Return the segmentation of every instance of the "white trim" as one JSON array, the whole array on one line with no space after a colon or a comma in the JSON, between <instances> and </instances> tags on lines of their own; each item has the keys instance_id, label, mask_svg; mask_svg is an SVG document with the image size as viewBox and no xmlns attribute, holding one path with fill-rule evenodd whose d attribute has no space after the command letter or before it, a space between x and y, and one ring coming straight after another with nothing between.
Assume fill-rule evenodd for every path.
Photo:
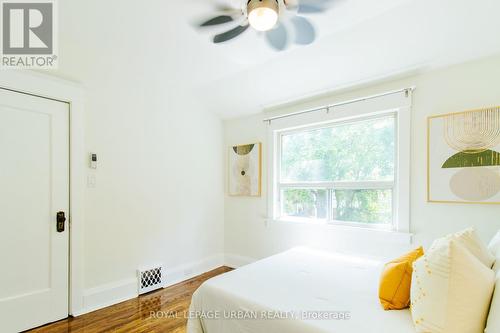
<instances>
[{"instance_id":1,"label":"white trim","mask_svg":"<svg viewBox=\"0 0 500 333\"><path fill-rule=\"evenodd\" d=\"M99 286L91 289L85 290L83 298L84 298L84 308L79 312L72 314L75 316L81 315L87 313L103 308L128 300L138 296L137 283L137 279L127 279Z\"/></svg>"},{"instance_id":2,"label":"white trim","mask_svg":"<svg viewBox=\"0 0 500 333\"><path fill-rule=\"evenodd\" d=\"M277 217L279 213L278 209L279 205L274 203L279 201L280 194L279 196L278 182L277 175L275 171L279 169L279 158L274 158L281 155L281 149L277 133L271 129L268 132L268 145L267 168L268 166L267 175L268 173L267 186L268 193L267 200L267 213L271 220Z\"/></svg>"},{"instance_id":3,"label":"white trim","mask_svg":"<svg viewBox=\"0 0 500 333\"><path fill-rule=\"evenodd\" d=\"M171 286L202 274L212 270L220 267L224 265L224 254L219 254L204 259L202 260L185 264L170 269L169 270L167 266L166 274L166 278L165 287Z\"/></svg>"},{"instance_id":4,"label":"white trim","mask_svg":"<svg viewBox=\"0 0 500 333\"><path fill-rule=\"evenodd\" d=\"M331 181L326 181L324 182L298 182L294 183L290 182L280 183L279 182L278 187L283 188L301 188L305 189L309 188L313 189L318 188L324 188L347 189L392 189L394 186L394 181Z\"/></svg>"},{"instance_id":5,"label":"white trim","mask_svg":"<svg viewBox=\"0 0 500 333\"><path fill-rule=\"evenodd\" d=\"M125 301L135 298L139 296L138 289L138 283L137 278L122 280L88 289L84 293L84 307L78 312L73 313L74 316L78 316L110 306ZM220 267L224 265L224 254L219 254L194 262L177 266L170 269L167 267L165 271L166 275L165 288L187 280Z\"/></svg>"},{"instance_id":6,"label":"white trim","mask_svg":"<svg viewBox=\"0 0 500 333\"><path fill-rule=\"evenodd\" d=\"M397 141L396 158L397 164L396 168L397 172L397 178L396 182L398 185L394 188L393 197L395 199L394 206L398 208L394 216L397 223L396 227L396 231L408 233L411 231L410 220L410 200L411 156L411 128L412 94L410 94L408 98L410 99L410 105L399 108L397 119Z\"/></svg>"},{"instance_id":7,"label":"white trim","mask_svg":"<svg viewBox=\"0 0 500 333\"><path fill-rule=\"evenodd\" d=\"M279 194L282 188L298 186L304 188L317 187L322 188L337 185L347 188L359 188L359 183L345 182L332 182L298 183L293 184L285 183L279 183L279 167L281 151L281 136L299 130L311 130L324 127L334 123L350 122L354 119L363 120L393 114L395 118L396 151L395 182L365 182L368 188L384 189L388 188L393 190L393 232L409 234L410 230L410 190L411 124L412 90L405 90L400 93L392 93L368 100L362 99L358 102L338 107L333 110L328 109L324 112L318 112L305 114L299 113L295 116L275 120L269 125L268 138L269 145L268 156L268 215L270 221L279 220L280 210ZM354 230L363 229L354 225ZM328 223L337 227L339 223Z\"/></svg>"},{"instance_id":8,"label":"white trim","mask_svg":"<svg viewBox=\"0 0 500 333\"><path fill-rule=\"evenodd\" d=\"M2 70L0 77L0 87L20 92L69 103L70 109L70 212L69 217L70 229L70 267L69 314L78 313L83 307L83 291L84 263L83 256L84 250L83 246L84 202L85 185L84 180L85 171L84 134L84 96L83 89L79 84L36 72L20 70Z\"/></svg>"},{"instance_id":9,"label":"white trim","mask_svg":"<svg viewBox=\"0 0 500 333\"><path fill-rule=\"evenodd\" d=\"M280 226L287 225L310 226L312 225L319 228L324 228L327 230L333 230L337 231L346 237L352 237L358 240L366 241L389 242L396 244L407 245L412 244L413 238L413 233L394 231L379 227L373 226L374 227L358 226L354 224L330 223L319 221L314 222L312 221L302 221L290 219L283 219L277 220L269 219L265 221L269 225L276 225Z\"/></svg>"}]
</instances>

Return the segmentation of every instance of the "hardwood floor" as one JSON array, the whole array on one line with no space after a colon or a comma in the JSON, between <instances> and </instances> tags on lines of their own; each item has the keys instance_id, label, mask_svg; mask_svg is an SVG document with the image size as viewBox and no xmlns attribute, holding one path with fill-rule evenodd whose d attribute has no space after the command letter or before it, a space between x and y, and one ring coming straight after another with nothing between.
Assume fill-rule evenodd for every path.
<instances>
[{"instance_id":1,"label":"hardwood floor","mask_svg":"<svg viewBox=\"0 0 500 333\"><path fill-rule=\"evenodd\" d=\"M208 279L231 270L227 267L222 267L176 285L154 292L99 310L74 318L70 318L38 328L28 331L39 333L85 333L108 332L140 332L185 333L186 320L183 313L188 310L192 294L202 283ZM157 317L151 317L151 312L155 312Z\"/></svg>"}]
</instances>

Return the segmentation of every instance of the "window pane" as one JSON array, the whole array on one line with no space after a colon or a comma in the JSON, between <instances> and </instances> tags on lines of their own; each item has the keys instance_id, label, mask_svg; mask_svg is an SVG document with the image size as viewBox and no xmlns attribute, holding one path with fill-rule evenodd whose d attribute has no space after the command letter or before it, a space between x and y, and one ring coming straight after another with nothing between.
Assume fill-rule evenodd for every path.
<instances>
[{"instance_id":1,"label":"window pane","mask_svg":"<svg viewBox=\"0 0 500 333\"><path fill-rule=\"evenodd\" d=\"M282 216L302 218L327 219L327 190L323 189L286 189L282 191Z\"/></svg>"},{"instance_id":2,"label":"window pane","mask_svg":"<svg viewBox=\"0 0 500 333\"><path fill-rule=\"evenodd\" d=\"M331 127L283 135L282 140L281 173L281 182L330 181L341 181L394 180L395 140L395 117L390 117L339 124Z\"/></svg>"},{"instance_id":3,"label":"window pane","mask_svg":"<svg viewBox=\"0 0 500 333\"><path fill-rule=\"evenodd\" d=\"M388 224L392 223L392 190L332 190L332 219L338 221L366 223L379 223Z\"/></svg>"}]
</instances>

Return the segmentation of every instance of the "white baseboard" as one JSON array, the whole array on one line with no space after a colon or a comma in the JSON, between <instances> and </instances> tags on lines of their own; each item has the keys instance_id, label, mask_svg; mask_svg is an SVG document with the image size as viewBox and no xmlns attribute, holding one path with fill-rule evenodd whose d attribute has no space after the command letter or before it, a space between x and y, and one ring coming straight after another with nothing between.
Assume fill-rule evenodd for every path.
<instances>
[{"instance_id":1,"label":"white baseboard","mask_svg":"<svg viewBox=\"0 0 500 333\"><path fill-rule=\"evenodd\" d=\"M225 254L224 256L224 260L225 266L231 267L232 268L236 268L247 265L256 261L257 261L257 259L231 254Z\"/></svg>"},{"instance_id":2,"label":"white baseboard","mask_svg":"<svg viewBox=\"0 0 500 333\"><path fill-rule=\"evenodd\" d=\"M84 308L82 312L78 314L72 314L75 315L79 315L97 310L109 306L119 303L138 296L138 284L137 279L127 279L85 290L83 295L84 303Z\"/></svg>"},{"instance_id":3,"label":"white baseboard","mask_svg":"<svg viewBox=\"0 0 500 333\"><path fill-rule=\"evenodd\" d=\"M83 294L83 300L84 308L80 311L72 314L78 316L106 307L134 298L138 296L138 282L136 278L133 278L103 285L85 290ZM172 268L166 267L166 278L165 287L173 285L189 279L222 266L223 266L225 257L222 253L199 261L185 264Z\"/></svg>"},{"instance_id":4,"label":"white baseboard","mask_svg":"<svg viewBox=\"0 0 500 333\"><path fill-rule=\"evenodd\" d=\"M224 265L224 255L220 254L202 260L181 265L176 267L172 269L167 269L166 287L179 283L202 274L212 270L220 267Z\"/></svg>"}]
</instances>

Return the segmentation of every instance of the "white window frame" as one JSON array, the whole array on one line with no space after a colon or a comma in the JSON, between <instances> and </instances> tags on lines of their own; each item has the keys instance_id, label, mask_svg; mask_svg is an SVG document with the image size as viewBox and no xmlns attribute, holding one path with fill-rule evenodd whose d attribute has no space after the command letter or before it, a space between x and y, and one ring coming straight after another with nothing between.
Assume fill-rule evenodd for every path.
<instances>
[{"instance_id":1,"label":"white window frame","mask_svg":"<svg viewBox=\"0 0 500 333\"><path fill-rule=\"evenodd\" d=\"M400 93L352 104L332 111L303 114L273 121L269 126L268 141L270 145L268 152L269 167L268 188L268 220L274 221L329 225L336 225L349 227L409 233L410 229L410 166L411 128L411 92ZM280 183L281 137L292 133L328 127L339 124L378 118L392 116L395 120L395 160L394 181L338 182ZM313 188L361 189L366 189L392 189L393 211L393 221L392 225L362 223L328 220L281 217L281 190L286 187Z\"/></svg>"},{"instance_id":2,"label":"white window frame","mask_svg":"<svg viewBox=\"0 0 500 333\"><path fill-rule=\"evenodd\" d=\"M393 230L395 213L395 195L396 179L389 181L329 181L307 182L281 182L281 166L283 137L307 131L312 131L324 128L330 128L346 124L353 124L369 120L384 119L390 118L394 120L395 130L395 144L394 157L396 163L397 153L397 115L394 111L370 116L363 116L352 118L348 120L334 121L323 124L303 127L299 129L285 130L277 131L277 143L276 168L275 172L276 176L277 200L276 204L279 219L290 219L290 217L280 217L283 210L282 191L289 188L298 189L323 189L328 191L328 199L327 217L324 223L351 226L381 229ZM392 220L390 224L351 222L338 220L334 220L331 215L332 211L330 194L333 189L348 190L391 190L392 194ZM310 222L311 220L318 221L322 220L302 218L298 218L297 221L301 221ZM397 164L395 163L394 176L397 172Z\"/></svg>"}]
</instances>

